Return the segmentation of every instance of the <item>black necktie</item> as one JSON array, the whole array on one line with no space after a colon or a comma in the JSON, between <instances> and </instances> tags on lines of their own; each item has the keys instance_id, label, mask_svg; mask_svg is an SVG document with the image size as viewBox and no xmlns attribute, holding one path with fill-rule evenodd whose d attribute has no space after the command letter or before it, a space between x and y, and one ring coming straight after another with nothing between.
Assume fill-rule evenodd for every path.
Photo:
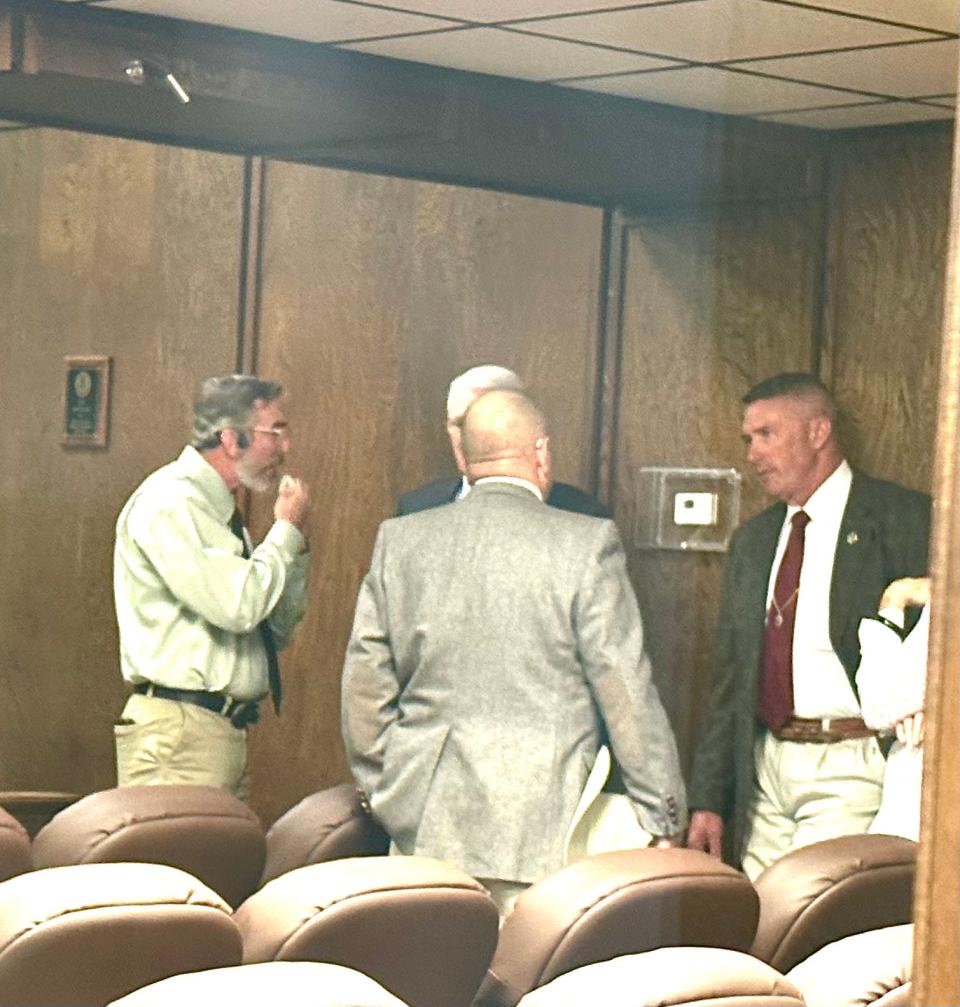
<instances>
[{"instance_id":1,"label":"black necktie","mask_svg":"<svg viewBox=\"0 0 960 1007\"><path fill-rule=\"evenodd\" d=\"M263 620L257 627L264 645L267 659L270 694L276 711L279 715L282 696L282 686L280 676L276 642L268 620ZM243 532L243 520L239 510L235 510L230 521L231 532L240 539L244 558L249 558L250 554L245 536Z\"/></svg>"}]
</instances>

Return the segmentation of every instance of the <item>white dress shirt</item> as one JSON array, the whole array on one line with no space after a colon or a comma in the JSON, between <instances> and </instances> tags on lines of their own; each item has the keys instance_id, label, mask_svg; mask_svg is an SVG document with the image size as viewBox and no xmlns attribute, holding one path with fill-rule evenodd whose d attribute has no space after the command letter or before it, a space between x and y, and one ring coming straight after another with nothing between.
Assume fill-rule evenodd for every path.
<instances>
[{"instance_id":1,"label":"white dress shirt","mask_svg":"<svg viewBox=\"0 0 960 1007\"><path fill-rule=\"evenodd\" d=\"M802 509L811 517L805 531L804 552L797 597L793 649L794 711L796 716L806 718L826 718L856 717L861 714L858 702L845 670L831 643L829 631L831 583L840 527L850 492L853 472L844 460L817 489L802 507L788 505L768 583L767 608L771 606L775 581L788 539L793 515Z\"/></svg>"}]
</instances>

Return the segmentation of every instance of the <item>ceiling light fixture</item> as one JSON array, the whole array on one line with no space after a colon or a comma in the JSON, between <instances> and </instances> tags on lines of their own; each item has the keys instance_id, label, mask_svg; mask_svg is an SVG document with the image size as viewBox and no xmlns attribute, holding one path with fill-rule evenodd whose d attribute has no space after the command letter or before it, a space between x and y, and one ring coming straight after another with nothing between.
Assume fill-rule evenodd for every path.
<instances>
[{"instance_id":1,"label":"ceiling light fixture","mask_svg":"<svg viewBox=\"0 0 960 1007\"><path fill-rule=\"evenodd\" d=\"M172 90L179 101L185 104L190 102L190 96L171 71L156 61L148 59L136 59L124 65L124 74L132 81L138 84L153 82L161 82Z\"/></svg>"}]
</instances>

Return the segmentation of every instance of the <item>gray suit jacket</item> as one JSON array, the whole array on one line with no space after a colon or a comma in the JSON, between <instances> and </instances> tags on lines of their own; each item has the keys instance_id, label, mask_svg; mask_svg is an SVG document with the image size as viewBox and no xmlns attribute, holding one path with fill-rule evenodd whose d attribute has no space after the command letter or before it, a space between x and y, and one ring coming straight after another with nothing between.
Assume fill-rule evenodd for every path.
<instances>
[{"instance_id":1,"label":"gray suit jacket","mask_svg":"<svg viewBox=\"0 0 960 1007\"><path fill-rule=\"evenodd\" d=\"M386 521L380 528L369 573L362 584L344 669L341 722L350 766L377 816L403 853L435 856L458 865L475 876L531 883L562 866L564 837L598 748L602 716L641 824L653 834L674 834L686 824L685 797L673 735L651 676L637 603L626 572L624 555L614 523L545 507L526 488L500 483L482 483L459 504Z\"/></svg>"},{"instance_id":2,"label":"gray suit jacket","mask_svg":"<svg viewBox=\"0 0 960 1007\"><path fill-rule=\"evenodd\" d=\"M728 820L731 858L739 863L748 829L748 815L753 786L753 748L757 727L756 716L768 581L787 507L780 502L750 520L735 532L728 557L718 627L713 694L705 734L694 762L690 789L691 807L718 812ZM855 673L860 659L858 629L861 618L875 613L883 589L895 578L926 574L931 499L925 494L855 472L838 537L830 593L830 638L856 693Z\"/></svg>"}]
</instances>

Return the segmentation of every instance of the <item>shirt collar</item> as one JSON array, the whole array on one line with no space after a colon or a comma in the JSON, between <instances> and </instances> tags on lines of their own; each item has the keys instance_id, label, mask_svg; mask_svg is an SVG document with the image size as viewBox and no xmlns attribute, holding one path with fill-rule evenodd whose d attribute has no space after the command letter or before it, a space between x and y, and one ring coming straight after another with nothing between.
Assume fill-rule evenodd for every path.
<instances>
[{"instance_id":1,"label":"shirt collar","mask_svg":"<svg viewBox=\"0 0 960 1007\"><path fill-rule=\"evenodd\" d=\"M235 498L220 475L193 446L186 445L177 460L177 465L181 472L194 483L208 501L218 516L226 523L230 520L236 508Z\"/></svg>"},{"instance_id":2,"label":"shirt collar","mask_svg":"<svg viewBox=\"0 0 960 1007\"><path fill-rule=\"evenodd\" d=\"M491 483L500 483L518 486L528 490L542 502L543 498L542 492L536 485L529 481L518 477L508 476L491 476L479 478L475 481L475 485Z\"/></svg>"},{"instance_id":3,"label":"shirt collar","mask_svg":"<svg viewBox=\"0 0 960 1007\"><path fill-rule=\"evenodd\" d=\"M838 466L818 487L802 507L798 505L788 505L786 519L788 523L798 511L803 510L813 522L819 519L822 523L827 518L842 513L848 497L852 481L852 471L847 461L843 460Z\"/></svg>"}]
</instances>

